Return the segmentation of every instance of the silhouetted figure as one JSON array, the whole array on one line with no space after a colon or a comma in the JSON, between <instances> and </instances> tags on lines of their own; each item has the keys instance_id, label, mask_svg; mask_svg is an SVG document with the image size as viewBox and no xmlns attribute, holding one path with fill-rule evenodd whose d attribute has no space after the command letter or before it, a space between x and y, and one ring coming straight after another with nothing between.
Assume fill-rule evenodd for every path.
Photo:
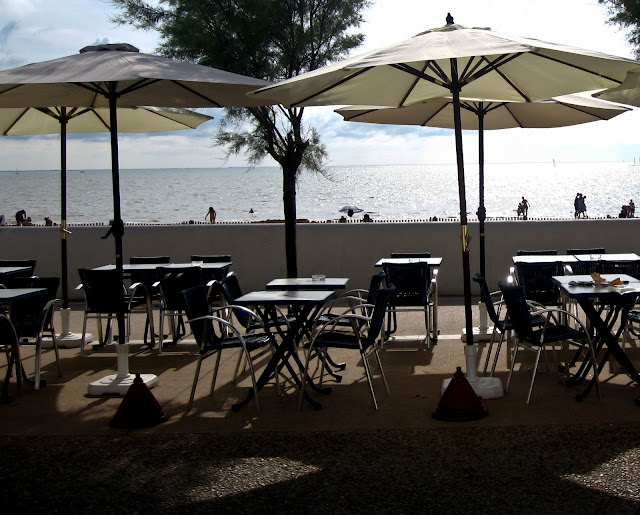
<instances>
[{"instance_id":1,"label":"silhouetted figure","mask_svg":"<svg viewBox=\"0 0 640 515\"><path fill-rule=\"evenodd\" d=\"M450 13L448 13L446 19L446 25L450 25L454 24L454 20Z\"/></svg>"},{"instance_id":2,"label":"silhouetted figure","mask_svg":"<svg viewBox=\"0 0 640 515\"><path fill-rule=\"evenodd\" d=\"M349 209L347 212L347 215L350 217L352 217L354 213L353 209Z\"/></svg>"}]
</instances>

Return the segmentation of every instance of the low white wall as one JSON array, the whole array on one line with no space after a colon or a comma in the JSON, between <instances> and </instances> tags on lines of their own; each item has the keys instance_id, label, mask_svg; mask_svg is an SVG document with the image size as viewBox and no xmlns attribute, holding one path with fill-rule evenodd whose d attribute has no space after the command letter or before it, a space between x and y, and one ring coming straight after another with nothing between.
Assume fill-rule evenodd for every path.
<instances>
[{"instance_id":1,"label":"low white wall","mask_svg":"<svg viewBox=\"0 0 640 515\"><path fill-rule=\"evenodd\" d=\"M299 276L308 276L315 273L350 278L349 288L367 287L376 261L392 252L429 251L435 256L443 257L439 278L441 295L463 295L459 223L450 222L429 222L425 223L352 223L342 224L302 223L298 225L297 238ZM211 225L126 226L123 243L125 263L132 255L170 255L173 262L189 262L191 254L231 254L235 271L245 291L260 289L272 278L286 276L283 224L217 224ZM487 278L492 288L506 276L512 257L518 249L556 249L563 254L567 248L605 247L608 252L640 252L640 219L601 219L595 220L541 221L512 221L490 222L486 224L486 250ZM0 227L0 259L37 259L36 274L42 276L60 275L60 258L59 227L12 227ZM81 267L89 268L114 262L114 238L100 239L109 228L105 226L71 226L72 234L68 235L69 273L69 289L72 300L82 298L73 291L79 280L77 269ZM471 275L479 270L478 223L471 223Z\"/></svg>"}]
</instances>

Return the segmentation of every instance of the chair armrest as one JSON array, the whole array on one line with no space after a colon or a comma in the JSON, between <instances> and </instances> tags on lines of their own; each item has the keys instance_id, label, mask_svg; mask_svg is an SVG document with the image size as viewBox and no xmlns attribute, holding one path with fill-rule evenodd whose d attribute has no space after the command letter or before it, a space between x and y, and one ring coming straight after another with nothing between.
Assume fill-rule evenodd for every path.
<instances>
[{"instance_id":1,"label":"chair armrest","mask_svg":"<svg viewBox=\"0 0 640 515\"><path fill-rule=\"evenodd\" d=\"M349 309L325 322L315 323L311 333L321 332L325 332L328 330L334 330L337 324L345 319L360 320L367 322L371 319L369 314L373 309L375 305L363 303L349 308ZM316 321L319 321L320 314L316 317ZM358 314L357 311L361 311L366 314Z\"/></svg>"},{"instance_id":2,"label":"chair armrest","mask_svg":"<svg viewBox=\"0 0 640 515\"><path fill-rule=\"evenodd\" d=\"M186 321L189 323L201 320L210 320L219 324L223 333L227 334L233 334L240 340L243 347L246 348L246 343L242 334L233 324L226 320L217 316L213 315L204 315L206 316L197 317Z\"/></svg>"},{"instance_id":3,"label":"chair armrest","mask_svg":"<svg viewBox=\"0 0 640 515\"><path fill-rule=\"evenodd\" d=\"M230 324L229 320L234 310L239 310L245 312L250 318L254 319L263 330L266 330L264 323L260 317L253 311L243 306L237 305L225 305L227 306L218 307L211 310L213 317L218 312L223 312L226 314L227 320Z\"/></svg>"},{"instance_id":4,"label":"chair armrest","mask_svg":"<svg viewBox=\"0 0 640 515\"><path fill-rule=\"evenodd\" d=\"M78 291L82 289L83 289L83 284L81 283L79 284L75 287L76 292L77 291Z\"/></svg>"}]
</instances>

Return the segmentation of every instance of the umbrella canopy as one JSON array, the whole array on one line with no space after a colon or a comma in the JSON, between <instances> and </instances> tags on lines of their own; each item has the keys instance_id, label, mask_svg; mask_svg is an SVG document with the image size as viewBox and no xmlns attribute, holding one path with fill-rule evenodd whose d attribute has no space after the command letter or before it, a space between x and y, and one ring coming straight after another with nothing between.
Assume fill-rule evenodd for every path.
<instances>
[{"instance_id":1,"label":"umbrella canopy","mask_svg":"<svg viewBox=\"0 0 640 515\"><path fill-rule=\"evenodd\" d=\"M61 132L61 124L66 118L66 133L85 133L110 132L109 108L71 108L65 109L57 107L39 108L12 108L0 109L0 133L6 136L56 134ZM212 117L186 109L176 108L161 108L149 106L131 108L118 108L118 132L137 133L162 132L194 128L207 121L212 119Z\"/></svg>"},{"instance_id":2,"label":"umbrella canopy","mask_svg":"<svg viewBox=\"0 0 640 515\"><path fill-rule=\"evenodd\" d=\"M338 211L340 212L344 212L346 213L350 211L353 213L359 213L363 211L364 210L354 205L345 205Z\"/></svg>"},{"instance_id":3,"label":"umbrella canopy","mask_svg":"<svg viewBox=\"0 0 640 515\"><path fill-rule=\"evenodd\" d=\"M484 203L484 130L515 128L545 128L575 125L600 120L608 120L631 109L606 102L574 95L565 95L549 99L529 103L515 102L486 102L470 100L461 100L461 129L479 131L479 204L478 215L480 226L480 273L485 278L485 227L486 211ZM357 106L352 106L335 110L347 121L369 123L403 125L415 125L448 128L454 128L453 105L452 99L435 99L397 108Z\"/></svg>"},{"instance_id":4,"label":"umbrella canopy","mask_svg":"<svg viewBox=\"0 0 640 515\"><path fill-rule=\"evenodd\" d=\"M72 108L60 107L26 108L10 108L0 109L0 133L5 136L28 135L36 135L60 133L61 137L61 213L60 217L61 247L61 275L63 307L68 309L67 237L66 220L66 174L67 170L66 149L66 133L110 132L109 110L105 108ZM143 107L136 108L119 108L117 112L120 132L138 133L143 132L163 132L197 127L212 117L181 108Z\"/></svg>"},{"instance_id":5,"label":"umbrella canopy","mask_svg":"<svg viewBox=\"0 0 640 515\"><path fill-rule=\"evenodd\" d=\"M257 91L250 94L290 106L331 105L379 105L399 107L434 98L452 96L456 142L461 229L463 273L467 343L472 346L471 280L469 266L469 238L467 224L460 98L462 91L466 98L507 101L535 101L559 95L615 86L622 82L628 71L640 66L639 62L594 51L517 36L503 34L480 28L468 28L453 23L453 18L448 14L446 26L426 31L408 40L344 60Z\"/></svg>"},{"instance_id":6,"label":"umbrella canopy","mask_svg":"<svg viewBox=\"0 0 640 515\"><path fill-rule=\"evenodd\" d=\"M593 96L601 99L639 107L640 107L640 70L638 71L630 71L624 80L619 86L596 93Z\"/></svg>"},{"instance_id":7,"label":"umbrella canopy","mask_svg":"<svg viewBox=\"0 0 640 515\"><path fill-rule=\"evenodd\" d=\"M117 108L150 105L165 107L210 107L264 105L264 101L246 98L245 94L252 90L270 84L265 81L190 63L183 62L138 52L137 48L126 43L84 47L78 54L24 66L0 72L0 107L39 107L46 105L77 107L108 107L110 124L114 215L111 232L115 240L115 265L121 280L123 275L122 240L124 225L121 217L120 204L118 141L118 121ZM118 317L118 330L123 342L125 333L124 312L119 312Z\"/></svg>"}]
</instances>

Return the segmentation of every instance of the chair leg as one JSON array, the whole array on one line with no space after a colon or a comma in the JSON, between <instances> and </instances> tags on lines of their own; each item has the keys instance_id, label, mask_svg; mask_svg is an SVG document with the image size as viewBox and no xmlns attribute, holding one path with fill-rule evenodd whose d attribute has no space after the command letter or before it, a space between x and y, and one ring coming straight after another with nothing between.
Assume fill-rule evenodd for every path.
<instances>
[{"instance_id":1,"label":"chair leg","mask_svg":"<svg viewBox=\"0 0 640 515\"><path fill-rule=\"evenodd\" d=\"M502 345L504 341L505 335L507 333L500 333L500 337L497 348L495 353L491 371L490 373L490 377L494 377L493 376L495 372L500 354Z\"/></svg>"},{"instance_id":2,"label":"chair leg","mask_svg":"<svg viewBox=\"0 0 640 515\"><path fill-rule=\"evenodd\" d=\"M197 384L203 358L203 356L200 352L199 358L197 364L193 382L189 401L186 412L188 413L192 407L194 399Z\"/></svg>"},{"instance_id":3,"label":"chair leg","mask_svg":"<svg viewBox=\"0 0 640 515\"><path fill-rule=\"evenodd\" d=\"M258 395L258 389L252 360L249 352L245 347L244 351L246 354L247 361L249 366L251 376L253 385L254 395L256 403L256 408L259 413L260 409ZM276 370L276 382L277 380L277 372Z\"/></svg>"},{"instance_id":4,"label":"chair leg","mask_svg":"<svg viewBox=\"0 0 640 515\"><path fill-rule=\"evenodd\" d=\"M382 366L381 360L380 358L378 349L374 347L373 351L380 371L385 387L387 395L388 396L390 395L390 391L384 370Z\"/></svg>"},{"instance_id":5,"label":"chair leg","mask_svg":"<svg viewBox=\"0 0 640 515\"><path fill-rule=\"evenodd\" d=\"M83 320L82 340L81 341L81 356L84 356L85 348L86 327L87 323L87 313L85 312Z\"/></svg>"},{"instance_id":6,"label":"chair leg","mask_svg":"<svg viewBox=\"0 0 640 515\"><path fill-rule=\"evenodd\" d=\"M368 360L366 353L361 352L362 361L365 369L365 373L367 378L372 399L376 411L379 410L373 386L373 380Z\"/></svg>"},{"instance_id":7,"label":"chair leg","mask_svg":"<svg viewBox=\"0 0 640 515\"><path fill-rule=\"evenodd\" d=\"M35 348L35 376L34 389L39 391L40 387L41 363L41 339L39 336L36 341Z\"/></svg>"},{"instance_id":8,"label":"chair leg","mask_svg":"<svg viewBox=\"0 0 640 515\"><path fill-rule=\"evenodd\" d=\"M489 362L494 343L496 330L494 326L494 328L490 342L488 346L483 370L483 374L486 374L488 367Z\"/></svg>"},{"instance_id":9,"label":"chair leg","mask_svg":"<svg viewBox=\"0 0 640 515\"><path fill-rule=\"evenodd\" d=\"M214 392L215 383L216 383L219 366L220 361L221 357L221 352L219 349L217 352L216 361L213 373L212 381L211 383L210 396L212 396Z\"/></svg>"},{"instance_id":10,"label":"chair leg","mask_svg":"<svg viewBox=\"0 0 640 515\"><path fill-rule=\"evenodd\" d=\"M531 381L527 397L526 404L528 405L530 401L531 396L534 384L539 363L540 355L543 350L543 346L539 346L539 347L536 353L536 357L533 372Z\"/></svg>"},{"instance_id":11,"label":"chair leg","mask_svg":"<svg viewBox=\"0 0 640 515\"><path fill-rule=\"evenodd\" d=\"M305 393L305 389L308 373L309 363L312 355L313 349L313 344L307 350L306 354L305 365L303 369L303 373L301 378L300 391L298 410L301 411L302 409Z\"/></svg>"},{"instance_id":12,"label":"chair leg","mask_svg":"<svg viewBox=\"0 0 640 515\"><path fill-rule=\"evenodd\" d=\"M512 360L508 377L507 382L505 388L505 392L508 392L510 384L511 379L515 365L519 346L517 340L514 344L514 349L512 357Z\"/></svg>"}]
</instances>

